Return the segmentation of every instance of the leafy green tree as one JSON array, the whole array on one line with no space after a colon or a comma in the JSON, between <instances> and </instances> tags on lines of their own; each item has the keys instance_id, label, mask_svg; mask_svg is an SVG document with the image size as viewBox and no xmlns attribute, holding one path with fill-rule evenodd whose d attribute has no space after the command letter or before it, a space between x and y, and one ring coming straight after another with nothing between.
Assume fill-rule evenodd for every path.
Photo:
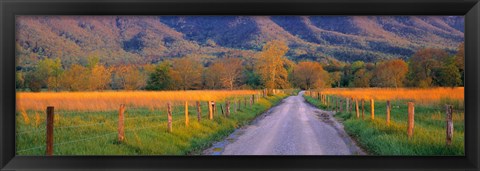
<instances>
[{"instance_id":1,"label":"leafy green tree","mask_svg":"<svg viewBox=\"0 0 480 171\"><path fill-rule=\"evenodd\" d=\"M84 91L88 89L89 87L88 80L89 82L89 76L90 76L88 68L86 68L80 65L76 64L73 64L70 69L66 70L64 74L61 76L60 83L60 87L65 90L72 91Z\"/></svg>"},{"instance_id":2,"label":"leafy green tree","mask_svg":"<svg viewBox=\"0 0 480 171\"><path fill-rule=\"evenodd\" d=\"M454 56L446 59L444 65L436 71L436 75L435 80L438 85L443 86L454 87L460 85L462 81L460 71L457 66L455 62L455 58Z\"/></svg>"},{"instance_id":3,"label":"leafy green tree","mask_svg":"<svg viewBox=\"0 0 480 171\"><path fill-rule=\"evenodd\" d=\"M30 71L25 74L25 82L26 86L29 90L33 92L37 92L41 91L42 85L41 86L42 81L34 71Z\"/></svg>"},{"instance_id":4,"label":"leafy green tree","mask_svg":"<svg viewBox=\"0 0 480 171\"><path fill-rule=\"evenodd\" d=\"M330 76L329 76L332 87L341 87L341 83L343 72L339 71L334 72L330 73Z\"/></svg>"},{"instance_id":5,"label":"leafy green tree","mask_svg":"<svg viewBox=\"0 0 480 171\"><path fill-rule=\"evenodd\" d=\"M442 61L445 61L446 58L448 58L448 53L441 49L437 49L428 48L424 49L419 49L409 60L409 72L407 77L409 81L410 86L419 87L430 87L435 85L434 78L436 74L435 71L442 67Z\"/></svg>"},{"instance_id":6,"label":"leafy green tree","mask_svg":"<svg viewBox=\"0 0 480 171\"><path fill-rule=\"evenodd\" d=\"M372 77L370 72L365 69L359 69L354 75L354 79L353 83L355 87L370 87L370 81L371 77Z\"/></svg>"},{"instance_id":7,"label":"leafy green tree","mask_svg":"<svg viewBox=\"0 0 480 171\"><path fill-rule=\"evenodd\" d=\"M91 70L98 64L100 60L98 56L92 55L93 56L89 56L87 59L87 62L86 67L90 69Z\"/></svg>"},{"instance_id":8,"label":"leafy green tree","mask_svg":"<svg viewBox=\"0 0 480 171\"><path fill-rule=\"evenodd\" d=\"M144 87L148 90L167 90L173 88L171 87L173 82L171 75L170 63L166 62L161 62L163 63L160 63L155 67L153 72L149 74L146 87Z\"/></svg>"},{"instance_id":9,"label":"leafy green tree","mask_svg":"<svg viewBox=\"0 0 480 171\"><path fill-rule=\"evenodd\" d=\"M353 73L354 73L360 69L364 68L365 67L365 63L362 61L356 61L352 63L350 67Z\"/></svg>"},{"instance_id":10,"label":"leafy green tree","mask_svg":"<svg viewBox=\"0 0 480 171\"><path fill-rule=\"evenodd\" d=\"M464 43L461 43L457 49L457 54L455 56L455 61L456 65L458 68L460 72L461 78L461 85L464 85L464 70L465 62L464 47Z\"/></svg>"},{"instance_id":11,"label":"leafy green tree","mask_svg":"<svg viewBox=\"0 0 480 171\"><path fill-rule=\"evenodd\" d=\"M58 91L58 90L60 86L60 79L64 71L62 67L61 61L58 57L54 60L49 62L48 66L50 67L50 71L48 74L48 78L47 82L49 90L53 90Z\"/></svg>"},{"instance_id":12,"label":"leafy green tree","mask_svg":"<svg viewBox=\"0 0 480 171\"><path fill-rule=\"evenodd\" d=\"M17 71L16 74L16 89L24 89L25 82L24 73L21 71Z\"/></svg>"}]
</instances>

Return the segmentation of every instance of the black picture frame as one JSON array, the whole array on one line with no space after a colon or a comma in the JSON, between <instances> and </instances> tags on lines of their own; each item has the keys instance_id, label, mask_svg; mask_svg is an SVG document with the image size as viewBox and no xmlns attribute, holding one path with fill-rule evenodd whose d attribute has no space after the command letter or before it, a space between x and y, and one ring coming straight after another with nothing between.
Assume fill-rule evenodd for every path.
<instances>
[{"instance_id":1,"label":"black picture frame","mask_svg":"<svg viewBox=\"0 0 480 171\"><path fill-rule=\"evenodd\" d=\"M480 107L479 94L480 63L479 59L480 39L480 4L478 0L200 0L103 0L99 1L87 0L0 0L0 16L1 20L0 65L0 169L5 170L83 170L87 169L98 170L211 170L479 170L480 156L479 140L480 136L480 121L478 116ZM15 15L465 15L465 71L465 156L424 157L418 156L406 157L362 156L184 156L66 156L37 157L29 156L15 156L15 44Z\"/></svg>"}]
</instances>

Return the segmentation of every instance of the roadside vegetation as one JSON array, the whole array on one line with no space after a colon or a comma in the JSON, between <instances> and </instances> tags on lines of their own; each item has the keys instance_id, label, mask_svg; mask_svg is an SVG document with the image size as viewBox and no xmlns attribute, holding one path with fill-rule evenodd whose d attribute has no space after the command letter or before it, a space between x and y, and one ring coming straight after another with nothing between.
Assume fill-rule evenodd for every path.
<instances>
[{"instance_id":1,"label":"roadside vegetation","mask_svg":"<svg viewBox=\"0 0 480 171\"><path fill-rule=\"evenodd\" d=\"M463 88L457 88L450 91L456 91L455 95L461 94L463 98L448 98L449 94L435 99L425 100L426 93L436 90L425 89L423 93L413 90L420 94L402 99L390 99L391 107L391 117L389 126L386 122L386 99L381 99L382 90L376 89L373 91L365 88L363 92L372 92L361 94L359 89L351 90L342 90L343 94L336 95L331 93L329 98L333 100L339 98L344 100L343 112L336 112L335 117L342 122L347 133L357 140L359 144L371 154L376 155L436 156L465 155L464 144L464 117L463 94ZM353 106L351 112L346 112L346 108L345 98L361 99L362 98L369 99L366 97L377 98L374 102L375 119L371 120L370 113L371 109L369 100L365 100L365 114L362 120L361 107L361 102L359 101L360 118L356 118L355 106L355 102L349 104ZM446 103L454 106L453 118L454 130L452 144L446 146L445 107ZM408 138L407 133L407 123L408 119L407 102L414 102L418 99L419 103L415 103L415 123L413 138ZM305 97L308 102L324 110L333 110L334 103L327 106L321 103L316 96L306 96ZM398 90L398 93L410 93L408 89ZM346 94L352 95L356 93L361 96L343 96Z\"/></svg>"},{"instance_id":2,"label":"roadside vegetation","mask_svg":"<svg viewBox=\"0 0 480 171\"><path fill-rule=\"evenodd\" d=\"M167 132L167 116L165 108L157 109L151 109L143 107L135 107L127 105L125 112L125 140L119 144L117 140L117 133L118 111L90 111L86 110L80 111L58 110L55 115L54 144L54 155L175 155L200 154L202 150L209 147L213 142L221 140L243 125L247 124L251 121L287 96L284 92L264 98L259 98L251 107L249 102L245 103L243 99L251 96L237 96L237 98L225 98L238 105L231 105L231 112L229 116L222 115L222 107L225 111L225 100L216 101L216 112L213 120L209 120L207 102L201 100L201 110L202 116L200 121L197 120L196 105L189 106L189 125L185 126L184 106L179 103L173 107L172 115L173 119L172 125L173 129L172 133ZM17 111L17 127L16 146L18 155L45 155L46 132L44 111L33 110ZM240 108L236 100L241 100Z\"/></svg>"}]
</instances>

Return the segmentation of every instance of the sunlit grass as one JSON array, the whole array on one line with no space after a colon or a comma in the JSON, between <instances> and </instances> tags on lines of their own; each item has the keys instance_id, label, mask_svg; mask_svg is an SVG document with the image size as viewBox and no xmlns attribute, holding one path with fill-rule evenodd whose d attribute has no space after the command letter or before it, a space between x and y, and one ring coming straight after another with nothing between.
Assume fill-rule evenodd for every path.
<instances>
[{"instance_id":1,"label":"sunlit grass","mask_svg":"<svg viewBox=\"0 0 480 171\"><path fill-rule=\"evenodd\" d=\"M100 92L42 92L38 93L26 92L17 92L17 110L45 110L47 106L55 106L55 108L66 110L85 111L106 111L117 110L120 104L126 104L133 107L142 107L154 110L161 108L165 108L166 102L176 102L178 103L186 101L210 101L222 100L228 98L255 94L258 95L259 91L247 90L223 91L211 91L200 90L196 91L129 91L122 91L118 92L114 91Z\"/></svg>"},{"instance_id":2,"label":"sunlit grass","mask_svg":"<svg viewBox=\"0 0 480 171\"><path fill-rule=\"evenodd\" d=\"M282 94L261 99L250 107L249 101L246 107L243 100L251 95L238 94L240 95L227 98L234 102L234 97L242 100L240 111L234 111L234 103L231 108L232 113L228 118L222 114L219 105L225 107L225 100L217 100L217 112L213 120L208 120L208 110L206 101L201 101L202 118L198 123L195 102L189 108L189 125L185 126L184 103L176 103L173 107L173 132L167 132L167 117L165 108L158 108L153 110L149 108L135 106L131 104L127 106L125 113L125 140L121 144L117 140L117 133L118 111L113 110L107 111L85 110L73 111L61 109L55 111L54 148L54 155L176 155L199 154L203 149L207 148L214 142L222 139L231 133L237 128L247 123L288 95ZM45 127L45 110L29 110L24 112L18 111L16 119L17 125L16 146L18 155L45 155L46 132ZM30 118L30 122L24 121L26 117ZM34 123L31 118L36 118Z\"/></svg>"},{"instance_id":3,"label":"sunlit grass","mask_svg":"<svg viewBox=\"0 0 480 171\"><path fill-rule=\"evenodd\" d=\"M438 104L451 104L452 101L446 101L444 97L438 97L436 101L431 98L424 98L419 95L413 95L405 89L403 92L412 96L406 99L391 99L391 120L390 125L386 125L386 100L382 98L382 93L375 94L373 90L363 89L368 95L361 95L359 91L347 93L339 93L343 96L331 96L332 99L339 98L345 99L346 94L355 94L354 98L370 98L375 97L375 120L370 120L370 102L365 100L365 116L363 120L360 113L360 117L356 118L354 105L351 112L347 113L344 106L344 111L336 113L335 117L342 121L346 131L360 143L370 154L377 155L408 155L433 156L456 155L465 155L464 144L464 113L463 108L455 108L453 115L454 129L454 136L451 147L446 145L445 108L446 107ZM407 120L408 118L407 103L413 99L428 99L428 101L423 101L415 104L415 125L413 138L409 139L407 135ZM326 109L326 105L323 105L316 97L305 96L307 101L321 108ZM448 94L448 96L455 97L460 97L460 95ZM464 101L462 99L458 99L452 102ZM332 110L332 103L327 110ZM398 94L398 97L406 97ZM338 91L329 91L333 93ZM463 90L461 93L463 98ZM459 93L458 88L456 93Z\"/></svg>"},{"instance_id":4,"label":"sunlit grass","mask_svg":"<svg viewBox=\"0 0 480 171\"><path fill-rule=\"evenodd\" d=\"M463 109L464 107L464 87L448 88L440 88L429 88L425 89L419 88L357 88L332 88L313 91L311 92L321 92L322 94L329 95L343 96L344 97L361 99L390 100L400 99L403 100L409 100L414 102L418 104L431 105L436 105L448 103Z\"/></svg>"}]
</instances>

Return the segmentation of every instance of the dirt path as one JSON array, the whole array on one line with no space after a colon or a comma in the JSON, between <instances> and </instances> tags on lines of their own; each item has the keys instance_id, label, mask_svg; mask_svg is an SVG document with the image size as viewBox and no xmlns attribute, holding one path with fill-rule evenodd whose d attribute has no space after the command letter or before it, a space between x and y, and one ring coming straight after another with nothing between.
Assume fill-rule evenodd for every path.
<instances>
[{"instance_id":1,"label":"dirt path","mask_svg":"<svg viewBox=\"0 0 480 171\"><path fill-rule=\"evenodd\" d=\"M345 132L342 125L332 117L333 113L329 111L323 111L307 103L303 97L303 91L296 96L292 96L285 99L278 105L272 108L254 121L251 125L246 126L237 130L223 141L215 143L212 147L203 152L207 155L363 155L365 154L351 139Z\"/></svg>"}]
</instances>

